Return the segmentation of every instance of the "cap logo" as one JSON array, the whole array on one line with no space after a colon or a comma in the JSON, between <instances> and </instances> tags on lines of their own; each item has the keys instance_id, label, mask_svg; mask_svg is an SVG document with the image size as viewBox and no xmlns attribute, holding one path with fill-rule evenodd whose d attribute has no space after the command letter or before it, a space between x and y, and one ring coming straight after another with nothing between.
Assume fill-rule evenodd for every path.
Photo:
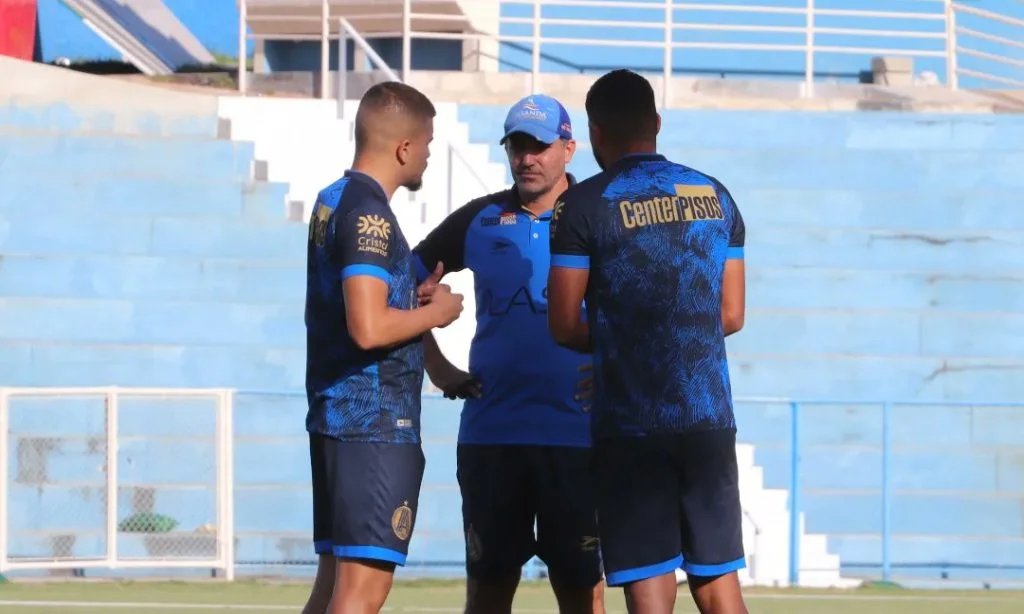
<instances>
[{"instance_id":1,"label":"cap logo","mask_svg":"<svg viewBox=\"0 0 1024 614\"><path fill-rule=\"evenodd\" d=\"M517 117L522 120L530 120L542 122L547 121L547 115L545 112L538 110L533 110L525 109L519 113Z\"/></svg>"}]
</instances>

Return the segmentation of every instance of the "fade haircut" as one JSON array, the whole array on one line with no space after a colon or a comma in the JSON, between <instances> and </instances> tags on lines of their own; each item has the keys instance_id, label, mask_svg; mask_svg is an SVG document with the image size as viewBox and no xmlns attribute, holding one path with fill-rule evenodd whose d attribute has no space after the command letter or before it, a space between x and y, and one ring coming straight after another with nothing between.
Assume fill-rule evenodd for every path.
<instances>
[{"instance_id":1,"label":"fade haircut","mask_svg":"<svg viewBox=\"0 0 1024 614\"><path fill-rule=\"evenodd\" d=\"M589 121L599 129L603 138L619 144L640 141L655 140L658 130L658 118L654 92L650 83L643 76L626 69L618 69L603 75L592 85L587 94L585 105Z\"/></svg>"},{"instance_id":2,"label":"fade haircut","mask_svg":"<svg viewBox=\"0 0 1024 614\"><path fill-rule=\"evenodd\" d=\"M407 133L420 127L436 115L436 109L430 100L421 92L415 88L400 82L389 81L377 84L368 89L361 99L356 116L355 125L355 142L357 150L363 149L371 139L372 133L401 127Z\"/></svg>"}]
</instances>

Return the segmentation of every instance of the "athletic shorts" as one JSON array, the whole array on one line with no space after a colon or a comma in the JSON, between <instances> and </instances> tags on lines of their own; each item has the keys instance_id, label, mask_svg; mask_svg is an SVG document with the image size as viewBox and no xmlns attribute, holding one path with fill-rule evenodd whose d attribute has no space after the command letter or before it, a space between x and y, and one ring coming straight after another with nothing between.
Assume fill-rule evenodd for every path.
<instances>
[{"instance_id":1,"label":"athletic shorts","mask_svg":"<svg viewBox=\"0 0 1024 614\"><path fill-rule=\"evenodd\" d=\"M715 577L745 568L742 535L742 510L739 493L735 429L722 429L663 435L602 439L594 444L596 494L603 560L609 586L618 586L670 573L681 567L690 576Z\"/></svg>"},{"instance_id":2,"label":"athletic shorts","mask_svg":"<svg viewBox=\"0 0 1024 614\"><path fill-rule=\"evenodd\" d=\"M313 533L316 554L332 553L338 558L369 559L404 565L415 523L419 493L426 461L419 444L402 444L345 442L310 433L310 450L313 498Z\"/></svg>"},{"instance_id":3,"label":"athletic shorts","mask_svg":"<svg viewBox=\"0 0 1024 614\"><path fill-rule=\"evenodd\" d=\"M591 486L591 451L586 448L558 446L462 444L457 448L457 475L463 499L463 520L466 539L467 574L474 579L485 580L518 572L534 555L539 556L546 564L550 575L567 584L588 587L596 586L602 576L595 508Z\"/></svg>"}]
</instances>

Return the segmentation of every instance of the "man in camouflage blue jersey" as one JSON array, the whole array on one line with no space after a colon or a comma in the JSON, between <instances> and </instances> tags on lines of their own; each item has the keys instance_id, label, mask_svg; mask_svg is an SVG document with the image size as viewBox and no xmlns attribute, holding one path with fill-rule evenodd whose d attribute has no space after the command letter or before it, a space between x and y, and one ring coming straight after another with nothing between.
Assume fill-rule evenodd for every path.
<instances>
[{"instance_id":1,"label":"man in camouflage blue jersey","mask_svg":"<svg viewBox=\"0 0 1024 614\"><path fill-rule=\"evenodd\" d=\"M317 576L303 614L333 614L380 611L387 597L396 565L404 565L414 526L424 463L420 442L420 400L423 372L422 334L453 322L462 310L462 297L437 284L425 305L418 307L416 273L410 248L388 203L399 186L414 190L421 186L433 133L434 107L422 93L404 84L389 82L372 86L361 100L355 123L356 153L351 171L319 193L309 228L306 311L308 412L306 422L310 438L315 550L319 556Z\"/></svg>"},{"instance_id":2,"label":"man in camouflage blue jersey","mask_svg":"<svg viewBox=\"0 0 1024 614\"><path fill-rule=\"evenodd\" d=\"M660 121L650 83L635 73L621 69L601 77L590 89L586 102L593 152L603 172L566 190L553 213L549 289L549 327L556 342L594 355L593 441L599 534L607 584L624 587L630 613L661 614L673 611L676 593L675 569L682 567L699 610L705 614L746 614L736 572L745 566L735 445L736 434L724 337L741 329L744 311L744 222L728 190L718 180L655 153ZM586 320L580 306L586 301Z\"/></svg>"}]
</instances>

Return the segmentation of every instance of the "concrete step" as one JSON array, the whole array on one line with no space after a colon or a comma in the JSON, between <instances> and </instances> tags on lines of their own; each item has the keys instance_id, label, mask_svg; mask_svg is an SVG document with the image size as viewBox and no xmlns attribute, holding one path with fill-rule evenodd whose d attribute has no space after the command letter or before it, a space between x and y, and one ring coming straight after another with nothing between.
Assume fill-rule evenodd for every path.
<instances>
[{"instance_id":1,"label":"concrete step","mask_svg":"<svg viewBox=\"0 0 1024 614\"><path fill-rule=\"evenodd\" d=\"M217 138L221 123L215 115L138 113L81 107L71 101L41 105L26 105L13 100L0 107L0 127L31 132L78 132L107 133L123 135L176 137L202 137Z\"/></svg>"},{"instance_id":2,"label":"concrete step","mask_svg":"<svg viewBox=\"0 0 1024 614\"><path fill-rule=\"evenodd\" d=\"M218 217L285 220L285 196L289 188L286 184L241 180L208 181L194 180L187 177L165 178L125 177L118 181L83 178L70 181L40 181L37 176L28 175L9 178L0 194L0 216L28 213L38 217L42 208L50 218L66 215L115 216L174 216L202 218ZM204 223L197 218L196 224Z\"/></svg>"},{"instance_id":3,"label":"concrete step","mask_svg":"<svg viewBox=\"0 0 1024 614\"><path fill-rule=\"evenodd\" d=\"M250 303L279 302L302 303L304 299L306 284L306 269L298 254L290 260L219 259L196 257L45 255L23 255L5 254L0 271L0 292L7 296L78 299L91 298L130 300L172 300L245 302Z\"/></svg>"},{"instance_id":4,"label":"concrete step","mask_svg":"<svg viewBox=\"0 0 1024 614\"><path fill-rule=\"evenodd\" d=\"M1024 269L1024 232L989 230L984 231L954 230L849 229L772 226L748 229L746 257L749 266L785 267L792 266L874 270L925 271L939 273L969 275L977 272L979 263L984 263L985 274L1014 276Z\"/></svg>"},{"instance_id":5,"label":"concrete step","mask_svg":"<svg viewBox=\"0 0 1024 614\"><path fill-rule=\"evenodd\" d=\"M173 139L73 133L63 134L14 132L0 134L0 182L5 183L19 177L45 178L51 182L58 177L64 182L88 178L93 180L100 178L116 180L135 176L169 178L179 177L188 180L249 180L252 176L253 144L202 138L183 138Z\"/></svg>"},{"instance_id":6,"label":"concrete step","mask_svg":"<svg viewBox=\"0 0 1024 614\"><path fill-rule=\"evenodd\" d=\"M915 113L855 112L800 113L789 111L694 110L662 110L662 126L658 143L663 148L698 144L703 147L726 147L737 149L790 146L811 149L860 149L893 150L936 149L982 151L1024 151L1024 121L1014 116ZM503 106L461 105L459 118L470 125L470 138L475 142L496 144L502 135L502 125L508 109ZM586 140L587 117L584 109L569 109L578 140Z\"/></svg>"},{"instance_id":7,"label":"concrete step","mask_svg":"<svg viewBox=\"0 0 1024 614\"><path fill-rule=\"evenodd\" d=\"M769 226L825 227L870 229L874 228L959 231L978 230L1024 230L1024 211L1005 204L1016 200L1019 189L995 190L974 189L958 190L933 190L927 187L909 190L892 190L874 189L869 186L845 190L813 189L771 189L758 187L759 177L739 177L729 187L748 226L754 229Z\"/></svg>"},{"instance_id":8,"label":"concrete step","mask_svg":"<svg viewBox=\"0 0 1024 614\"><path fill-rule=\"evenodd\" d=\"M949 586L959 582L973 581L972 586L978 586L981 582L992 583L995 588L1002 582L1014 582L1009 587L1018 586L1024 575L1020 568L1020 561L1024 559L1024 540L998 537L980 538L969 536L929 535L916 533L908 535L893 535L890 544L892 561L898 578L942 580L942 585ZM881 537L877 534L860 535L854 534L830 535L830 545L850 571L862 575L869 573L876 575L881 566Z\"/></svg>"},{"instance_id":9,"label":"concrete step","mask_svg":"<svg viewBox=\"0 0 1024 614\"><path fill-rule=\"evenodd\" d=\"M923 357L919 356L884 356L787 352L785 339L779 338L771 351L754 353L730 352L729 361L733 394L742 397L768 396L803 400L842 399L870 401L893 400L914 401L1020 402L1020 382L1024 374L1024 361L1020 358L966 358L954 356Z\"/></svg>"},{"instance_id":10,"label":"concrete step","mask_svg":"<svg viewBox=\"0 0 1024 614\"><path fill-rule=\"evenodd\" d=\"M855 309L910 309L1024 313L1024 293L1020 289L1024 283L1024 278L972 273L954 274L891 270L833 269L813 267L770 267L751 260L747 265L747 305L756 308Z\"/></svg>"},{"instance_id":11,"label":"concrete step","mask_svg":"<svg viewBox=\"0 0 1024 614\"><path fill-rule=\"evenodd\" d=\"M896 404L891 407L889 436L894 449L904 447L916 449L926 444L951 455L976 453L985 458L994 458L1000 467L981 483L994 487L1004 483L1011 486L1022 482L1010 467L1015 460L1013 448L1024 444L1024 418L1019 406L994 406L977 399L976 403L952 404L922 402L913 404ZM864 403L835 401L831 403L812 401L801 402L801 446L848 446L874 449L882 443L882 402ZM790 451L791 408L788 402L756 402L739 397L735 409L742 440L756 443L760 452L770 448ZM877 486L880 482L880 476L872 473L871 483ZM863 467L864 471L874 472L880 468L876 465Z\"/></svg>"},{"instance_id":12,"label":"concrete step","mask_svg":"<svg viewBox=\"0 0 1024 614\"><path fill-rule=\"evenodd\" d=\"M125 301L94 299L34 299L0 298L0 338L21 341L67 343L110 343L202 345L238 345L253 348L276 347L303 348L305 342L304 301L282 304L269 303L257 304L208 302L192 302L183 296L175 301L163 300Z\"/></svg>"},{"instance_id":13,"label":"concrete step","mask_svg":"<svg viewBox=\"0 0 1024 614\"><path fill-rule=\"evenodd\" d=\"M1024 355L1024 315L997 312L986 314L973 313L842 309L834 310L816 310L794 309L779 310L754 308L747 311L745 330L729 339L729 348L735 352L782 351L795 354L810 353L830 354L1000 358L1013 359ZM756 297L752 296L747 300L756 305Z\"/></svg>"},{"instance_id":14,"label":"concrete step","mask_svg":"<svg viewBox=\"0 0 1024 614\"><path fill-rule=\"evenodd\" d=\"M764 188L908 190L917 189L962 191L967 190L1011 190L1024 186L1019 170L1024 164L1024 152L956 151L877 151L869 150L760 148L755 150L698 148L691 145L687 147L664 147L660 150L670 159L716 177L728 187L753 186ZM572 170L584 177L598 173L597 165L590 156L581 155L573 160Z\"/></svg>"},{"instance_id":15,"label":"concrete step","mask_svg":"<svg viewBox=\"0 0 1024 614\"><path fill-rule=\"evenodd\" d=\"M101 386L112 385L142 387L227 387L301 390L304 386L305 370L305 350L301 347L282 348L234 345L189 345L178 343L162 345L99 343L57 343L0 341L0 384L8 386L33 387Z\"/></svg>"},{"instance_id":16,"label":"concrete step","mask_svg":"<svg viewBox=\"0 0 1024 614\"><path fill-rule=\"evenodd\" d=\"M23 211L0 218L0 251L27 255L60 254L89 255L133 255L226 258L281 259L293 262L305 261L308 225L281 220L177 217L92 215L85 212L47 216L46 212Z\"/></svg>"}]
</instances>

